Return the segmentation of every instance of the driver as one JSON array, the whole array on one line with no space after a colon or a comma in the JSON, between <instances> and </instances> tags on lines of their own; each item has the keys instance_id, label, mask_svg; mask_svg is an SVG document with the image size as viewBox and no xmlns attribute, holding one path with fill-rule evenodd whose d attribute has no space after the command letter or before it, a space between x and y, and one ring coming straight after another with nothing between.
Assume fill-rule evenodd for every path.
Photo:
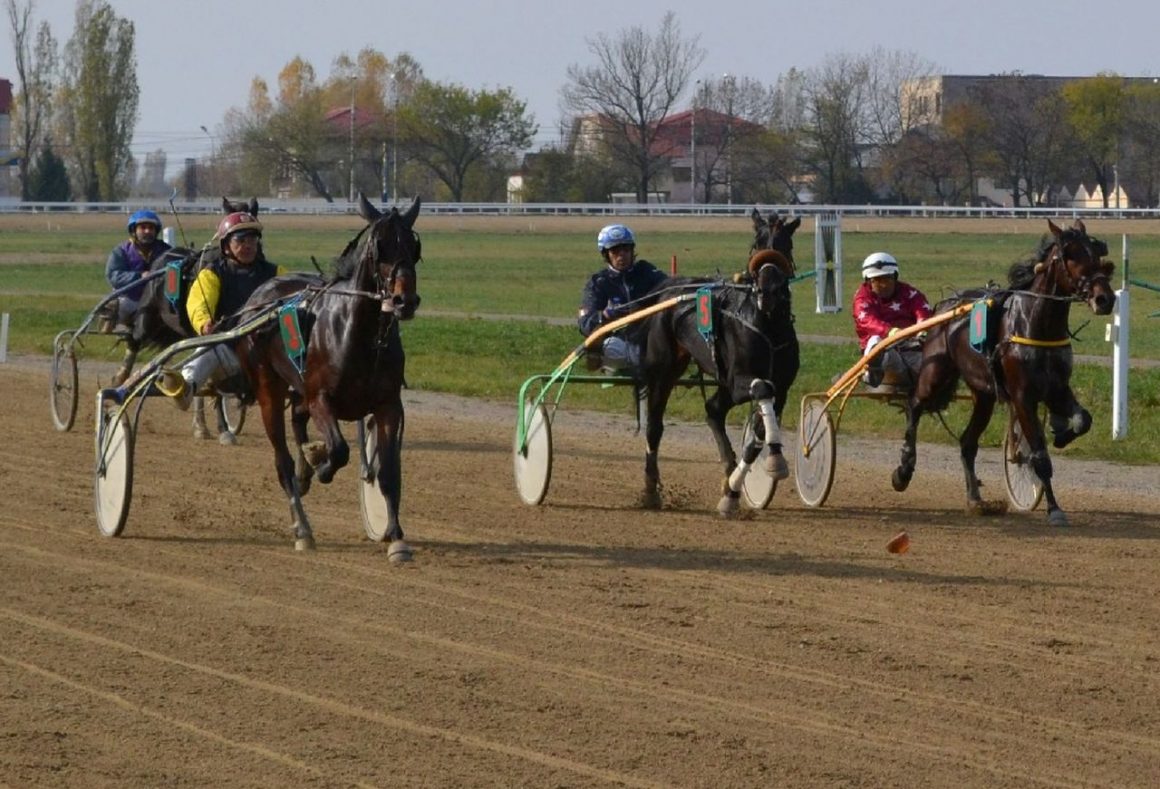
<instances>
[{"instance_id":1,"label":"driver","mask_svg":"<svg viewBox=\"0 0 1160 789\"><path fill-rule=\"evenodd\" d=\"M221 257L214 259L200 271L190 290L186 308L191 325L199 336L229 327L230 319L261 284L272 278L286 273L285 269L266 259L261 247L262 225L248 212L235 212L224 217L217 228ZM207 383L222 381L231 389L236 388L237 376L241 375L241 367L230 343L223 342L207 348L187 362L178 374L172 371L165 372L157 385L162 392L175 398L175 404L182 410L188 409L193 396Z\"/></svg>"},{"instance_id":2,"label":"driver","mask_svg":"<svg viewBox=\"0 0 1160 789\"><path fill-rule=\"evenodd\" d=\"M598 250L606 266L592 275L584 287L578 318L578 329L585 338L602 325L627 315L640 306L638 300L655 290L669 278L646 260L635 258L635 237L631 229L622 224L612 224L600 229L597 239ZM588 368L594 370L602 365L610 371L637 370L640 360L640 346L616 334L611 334L604 338L599 352L588 351Z\"/></svg>"},{"instance_id":3,"label":"driver","mask_svg":"<svg viewBox=\"0 0 1160 789\"><path fill-rule=\"evenodd\" d=\"M169 245L159 238L163 223L155 212L143 209L135 212L130 216L127 225L129 239L113 249L106 262L105 275L113 291L128 286L144 277L149 271L152 263L170 249ZM98 330L104 333L111 333L117 325L130 326L136 314L146 283L140 283L109 302L104 308Z\"/></svg>"},{"instance_id":4,"label":"driver","mask_svg":"<svg viewBox=\"0 0 1160 789\"><path fill-rule=\"evenodd\" d=\"M933 312L925 295L915 287L899 279L899 267L895 258L887 252L875 252L866 257L861 267L863 282L855 294L852 309L858 340L864 356L870 352L881 340L930 317ZM870 362L864 374L864 381L871 387L880 386L889 377L889 383L914 382L921 365L921 341L917 338L891 347Z\"/></svg>"}]
</instances>

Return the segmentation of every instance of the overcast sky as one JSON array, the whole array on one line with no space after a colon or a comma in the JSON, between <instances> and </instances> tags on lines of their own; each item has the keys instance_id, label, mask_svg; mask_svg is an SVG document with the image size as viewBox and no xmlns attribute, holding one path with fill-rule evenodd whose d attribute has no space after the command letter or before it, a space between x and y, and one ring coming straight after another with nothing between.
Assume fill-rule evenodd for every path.
<instances>
[{"instance_id":1,"label":"overcast sky","mask_svg":"<svg viewBox=\"0 0 1160 789\"><path fill-rule=\"evenodd\" d=\"M727 73L771 84L789 68L810 69L833 53L864 54L876 47L916 53L947 74L1030 73L1079 77L1109 70L1125 76L1160 76L1160 3L1156 0L956 0L810 0L798 3L722 0L456 0L156 0L108 0L119 15L134 20L141 101L133 154L165 148L171 164L210 153L211 139L200 126L215 134L228 108L245 106L251 80L258 75L273 85L281 68L294 56L303 56L325 80L335 57L370 46L389 57L409 51L432 80L458 83L473 89L511 87L540 124L537 145L555 140L561 115L558 98L569 64L593 64L587 41L602 32L612 35L635 24L654 32L666 11L673 10L686 37L698 35L707 55L697 78L715 78ZM74 34L74 0L35 0L36 21L48 21L61 46ZM10 27L5 13L0 50L0 76L16 82Z\"/></svg>"}]
</instances>

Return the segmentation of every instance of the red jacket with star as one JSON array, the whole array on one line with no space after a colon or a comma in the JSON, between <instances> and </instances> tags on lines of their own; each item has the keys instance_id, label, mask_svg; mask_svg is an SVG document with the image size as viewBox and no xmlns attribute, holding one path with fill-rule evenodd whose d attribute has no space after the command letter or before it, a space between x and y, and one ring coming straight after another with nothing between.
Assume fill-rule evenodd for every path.
<instances>
[{"instance_id":1,"label":"red jacket with star","mask_svg":"<svg viewBox=\"0 0 1160 789\"><path fill-rule=\"evenodd\" d=\"M879 299L865 281L861 284L854 297L852 311L860 347L864 352L868 340L873 336L886 337L891 328L905 328L932 316L932 311L927 299L921 291L907 283L898 280L894 293L890 299Z\"/></svg>"}]
</instances>

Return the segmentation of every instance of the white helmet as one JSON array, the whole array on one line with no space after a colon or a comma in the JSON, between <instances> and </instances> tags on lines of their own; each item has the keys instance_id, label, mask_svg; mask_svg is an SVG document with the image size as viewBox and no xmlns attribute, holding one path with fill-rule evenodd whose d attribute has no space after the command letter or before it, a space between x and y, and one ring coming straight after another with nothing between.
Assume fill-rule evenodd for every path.
<instances>
[{"instance_id":1,"label":"white helmet","mask_svg":"<svg viewBox=\"0 0 1160 789\"><path fill-rule=\"evenodd\" d=\"M897 276L899 269L896 259L887 252L875 252L866 257L861 268L863 278L867 279L893 275Z\"/></svg>"}]
</instances>

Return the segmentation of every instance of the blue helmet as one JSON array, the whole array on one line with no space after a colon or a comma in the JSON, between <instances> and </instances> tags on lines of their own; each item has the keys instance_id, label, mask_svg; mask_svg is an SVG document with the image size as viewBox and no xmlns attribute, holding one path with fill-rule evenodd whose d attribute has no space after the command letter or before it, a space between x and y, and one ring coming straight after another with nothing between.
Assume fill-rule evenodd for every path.
<instances>
[{"instance_id":1,"label":"blue helmet","mask_svg":"<svg viewBox=\"0 0 1160 789\"><path fill-rule=\"evenodd\" d=\"M598 251L602 253L609 249L617 246L626 245L635 246L635 238L633 233L630 228L622 224L613 224L604 227L599 231L597 239Z\"/></svg>"},{"instance_id":2,"label":"blue helmet","mask_svg":"<svg viewBox=\"0 0 1160 789\"><path fill-rule=\"evenodd\" d=\"M131 235L134 231L136 225L141 223L152 224L160 231L163 226L161 221L157 214L151 210L143 209L135 212L130 216L127 225L127 230Z\"/></svg>"}]
</instances>

